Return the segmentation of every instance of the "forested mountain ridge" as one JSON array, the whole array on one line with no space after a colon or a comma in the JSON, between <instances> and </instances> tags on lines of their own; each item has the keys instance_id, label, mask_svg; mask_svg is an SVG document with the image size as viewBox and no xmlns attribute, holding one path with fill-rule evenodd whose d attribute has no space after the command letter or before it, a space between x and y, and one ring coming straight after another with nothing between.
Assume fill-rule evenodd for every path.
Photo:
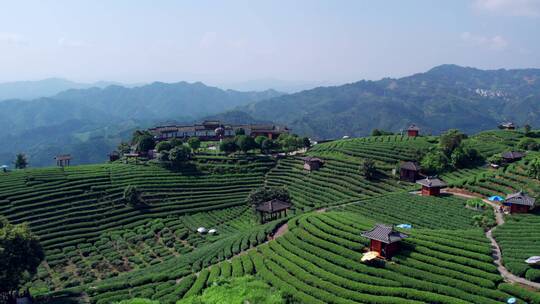
<instances>
[{"instance_id":1,"label":"forested mountain ridge","mask_svg":"<svg viewBox=\"0 0 540 304\"><path fill-rule=\"evenodd\" d=\"M372 129L377 128L398 132L410 123L417 123L425 133L439 133L450 128L457 128L473 132L492 128L503 120L512 120L519 124L529 123L536 124L540 123L540 69L492 70L483 70L453 65L441 65L423 73L397 79L387 78L376 81L361 81L340 86L318 88L254 103L239 109L258 119L269 120L289 125L292 129L301 134L322 138L333 138L345 135L358 136L369 134Z\"/></svg>"}]
</instances>

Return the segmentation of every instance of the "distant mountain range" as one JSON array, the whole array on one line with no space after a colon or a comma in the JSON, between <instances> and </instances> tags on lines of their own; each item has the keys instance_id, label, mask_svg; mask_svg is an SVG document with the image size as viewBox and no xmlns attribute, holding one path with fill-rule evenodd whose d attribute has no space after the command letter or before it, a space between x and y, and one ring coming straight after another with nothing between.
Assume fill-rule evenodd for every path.
<instances>
[{"instance_id":1,"label":"distant mountain range","mask_svg":"<svg viewBox=\"0 0 540 304\"><path fill-rule=\"evenodd\" d=\"M0 100L13 99L22 99L27 100L36 98L53 96L63 91L71 89L82 89L94 87L103 88L112 85L119 85L119 83L102 81L93 83L80 83L58 78L50 78L36 81L21 81L0 83Z\"/></svg>"},{"instance_id":2,"label":"distant mountain range","mask_svg":"<svg viewBox=\"0 0 540 304\"><path fill-rule=\"evenodd\" d=\"M369 134L373 128L377 128L398 132L412 123L419 125L423 133L439 133L450 128L457 128L470 132L494 128L502 121L511 120L519 124L529 123L536 127L540 126L540 69L484 70L454 65L441 65L423 73L397 79L386 78L378 81L361 81L340 86L322 87L257 102L236 109L256 118L286 124L298 133L318 138L334 138L344 136L360 136Z\"/></svg>"},{"instance_id":3,"label":"distant mountain range","mask_svg":"<svg viewBox=\"0 0 540 304\"><path fill-rule=\"evenodd\" d=\"M71 89L50 97L27 100L16 99L0 101L0 139L10 145L0 145L0 162L7 164L13 161L15 153L22 152L27 153L33 166L41 166L53 164L52 158L58 153L72 153L74 158L74 163L89 163L105 160L107 154L119 143L122 138L127 139L135 128L145 128L157 123L180 122L193 122L206 116L220 113L242 105L282 95L282 93L272 90L260 92L242 92L231 90L223 90L200 83L157 83L131 88L114 85L105 88Z\"/></svg>"},{"instance_id":4,"label":"distant mountain range","mask_svg":"<svg viewBox=\"0 0 540 304\"><path fill-rule=\"evenodd\" d=\"M60 153L71 153L78 164L105 161L107 153L123 139L128 139L134 129L167 123L192 123L209 117L231 123L272 122L288 125L296 133L322 139L366 135L376 128L398 132L412 123L418 124L424 134L439 133L450 128L458 128L469 133L495 128L501 121L510 120L520 125L528 123L535 127L540 126L540 69L484 70L453 65L442 65L425 72L397 79L387 78L376 81L362 81L338 86L320 87L291 94L271 90L248 92L220 89L199 83L156 83L130 88L114 85L81 89L68 89L52 96L27 100L15 99L0 101L0 139L4 144L0 146L0 163L11 164L17 151L27 153L33 166L53 165L53 156Z\"/></svg>"}]
</instances>

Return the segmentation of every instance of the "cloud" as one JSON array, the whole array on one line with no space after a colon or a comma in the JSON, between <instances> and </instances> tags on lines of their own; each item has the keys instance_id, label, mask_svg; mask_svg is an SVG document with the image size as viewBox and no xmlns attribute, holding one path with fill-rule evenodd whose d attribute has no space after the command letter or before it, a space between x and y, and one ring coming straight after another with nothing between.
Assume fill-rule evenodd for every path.
<instances>
[{"instance_id":1,"label":"cloud","mask_svg":"<svg viewBox=\"0 0 540 304\"><path fill-rule=\"evenodd\" d=\"M65 37L61 37L60 39L59 37L58 43L61 47L76 48L80 48L92 46L90 44L86 42L81 40L77 40L69 39Z\"/></svg>"},{"instance_id":2,"label":"cloud","mask_svg":"<svg viewBox=\"0 0 540 304\"><path fill-rule=\"evenodd\" d=\"M0 43L11 45L26 45L28 42L23 36L15 33L12 33L0 32Z\"/></svg>"},{"instance_id":3,"label":"cloud","mask_svg":"<svg viewBox=\"0 0 540 304\"><path fill-rule=\"evenodd\" d=\"M501 15L516 16L521 16L536 17L540 16L540 1L536 0L473 0L473 7L478 10Z\"/></svg>"},{"instance_id":4,"label":"cloud","mask_svg":"<svg viewBox=\"0 0 540 304\"><path fill-rule=\"evenodd\" d=\"M501 50L505 49L508 45L508 41L501 36L497 35L491 37L487 36L480 35L476 35L469 32L465 32L461 34L460 38L467 43L475 46L479 46L484 47L491 50Z\"/></svg>"}]
</instances>

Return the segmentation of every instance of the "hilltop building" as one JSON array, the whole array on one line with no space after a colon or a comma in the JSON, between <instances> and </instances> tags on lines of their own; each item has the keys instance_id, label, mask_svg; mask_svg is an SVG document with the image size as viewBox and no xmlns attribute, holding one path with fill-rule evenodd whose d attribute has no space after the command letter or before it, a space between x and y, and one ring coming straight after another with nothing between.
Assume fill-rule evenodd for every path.
<instances>
[{"instance_id":1,"label":"hilltop building","mask_svg":"<svg viewBox=\"0 0 540 304\"><path fill-rule=\"evenodd\" d=\"M61 155L57 155L56 157L53 158L56 160L56 165L60 167L69 166L70 166L70 162L72 158L70 154L65 154Z\"/></svg>"},{"instance_id":2,"label":"hilltop building","mask_svg":"<svg viewBox=\"0 0 540 304\"><path fill-rule=\"evenodd\" d=\"M168 140L174 138L178 138L183 139L191 137L197 137L203 141L214 141L229 137L234 137L237 130L243 129L246 135L254 137L261 136L265 136L271 139L275 139L281 134L291 132L286 126L282 126L271 124L242 124L236 125L222 124L219 120L213 121L203 121L202 123L193 125L178 125L158 126L148 130L154 137L157 141L164 140Z\"/></svg>"},{"instance_id":3,"label":"hilltop building","mask_svg":"<svg viewBox=\"0 0 540 304\"><path fill-rule=\"evenodd\" d=\"M419 136L419 133L420 129L415 124L411 124L408 128L407 131L407 135L410 137L415 137Z\"/></svg>"},{"instance_id":4,"label":"hilltop building","mask_svg":"<svg viewBox=\"0 0 540 304\"><path fill-rule=\"evenodd\" d=\"M516 129L516 125L512 122L503 122L505 123L501 123L499 126L500 129L509 130L514 130Z\"/></svg>"},{"instance_id":5,"label":"hilltop building","mask_svg":"<svg viewBox=\"0 0 540 304\"><path fill-rule=\"evenodd\" d=\"M403 162L400 166L400 179L414 183L418 178L419 180L421 167L420 166L417 162L407 161L409 162Z\"/></svg>"},{"instance_id":6,"label":"hilltop building","mask_svg":"<svg viewBox=\"0 0 540 304\"><path fill-rule=\"evenodd\" d=\"M425 177L427 178L416 181L416 183L422 185L421 195L425 196L435 196L440 194L441 189L446 187L447 185L445 182L435 177Z\"/></svg>"},{"instance_id":7,"label":"hilltop building","mask_svg":"<svg viewBox=\"0 0 540 304\"><path fill-rule=\"evenodd\" d=\"M393 226L389 226L381 224L377 224L375 227L368 231L363 232L361 235L366 238L370 239L370 243L369 250L377 252L380 256L388 259L392 257L399 249L399 242L403 239L409 237L407 235L395 230Z\"/></svg>"},{"instance_id":8,"label":"hilltop building","mask_svg":"<svg viewBox=\"0 0 540 304\"><path fill-rule=\"evenodd\" d=\"M321 159L313 157L303 157L302 159L304 162L304 169L308 171L312 171L319 170L322 166L324 163L325 162Z\"/></svg>"},{"instance_id":9,"label":"hilltop building","mask_svg":"<svg viewBox=\"0 0 540 304\"><path fill-rule=\"evenodd\" d=\"M511 213L526 213L535 208L535 198L530 197L522 191L519 192L508 195L505 200L503 204L509 207Z\"/></svg>"},{"instance_id":10,"label":"hilltop building","mask_svg":"<svg viewBox=\"0 0 540 304\"><path fill-rule=\"evenodd\" d=\"M521 160L525 155L525 153L523 152L514 151L510 151L508 152L502 153L501 156L503 160L504 163L510 163Z\"/></svg>"}]
</instances>

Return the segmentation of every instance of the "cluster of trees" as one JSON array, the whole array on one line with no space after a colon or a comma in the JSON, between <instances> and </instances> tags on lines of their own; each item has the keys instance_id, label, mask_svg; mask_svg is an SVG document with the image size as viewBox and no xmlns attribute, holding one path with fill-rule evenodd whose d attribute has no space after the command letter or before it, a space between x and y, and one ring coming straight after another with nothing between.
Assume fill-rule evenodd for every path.
<instances>
[{"instance_id":1,"label":"cluster of trees","mask_svg":"<svg viewBox=\"0 0 540 304\"><path fill-rule=\"evenodd\" d=\"M395 133L388 131L387 131L380 129L376 129L378 128L374 129L373 129L371 133L371 136L377 136L392 135Z\"/></svg>"},{"instance_id":2,"label":"cluster of trees","mask_svg":"<svg viewBox=\"0 0 540 304\"><path fill-rule=\"evenodd\" d=\"M440 136L438 146L431 149L421 158L421 165L424 170L429 173L434 173L441 172L448 169L457 169L469 167L483 160L480 154L476 149L464 146L463 141L467 136L456 129L451 129Z\"/></svg>"},{"instance_id":3,"label":"cluster of trees","mask_svg":"<svg viewBox=\"0 0 540 304\"><path fill-rule=\"evenodd\" d=\"M137 208L144 205L144 201L142 197L142 193L137 186L133 185L129 185L125 187L123 194L123 198L126 203L131 206Z\"/></svg>"},{"instance_id":4,"label":"cluster of trees","mask_svg":"<svg viewBox=\"0 0 540 304\"><path fill-rule=\"evenodd\" d=\"M302 148L306 148L310 147L310 140L306 137L299 137L294 134L281 134L275 141L264 136L258 136L255 138L242 134L237 134L234 138L224 139L220 144L219 150L228 154L240 151L246 153L250 150L256 149L260 149L262 153L269 153L274 150L282 150L288 153Z\"/></svg>"},{"instance_id":5,"label":"cluster of trees","mask_svg":"<svg viewBox=\"0 0 540 304\"><path fill-rule=\"evenodd\" d=\"M43 249L38 240L37 236L33 234L26 223L14 225L10 224L6 219L0 217L0 303L5 303L12 300L15 294L23 284L29 281L36 272L39 265L45 256Z\"/></svg>"},{"instance_id":6,"label":"cluster of trees","mask_svg":"<svg viewBox=\"0 0 540 304\"><path fill-rule=\"evenodd\" d=\"M156 149L158 153L158 160L163 163L167 163L173 167L177 167L180 166L191 158L192 154L192 151L197 151L200 147L200 139L193 137L188 140L188 147L179 139L174 138L168 141L164 141L160 142L156 145Z\"/></svg>"},{"instance_id":7,"label":"cluster of trees","mask_svg":"<svg viewBox=\"0 0 540 304\"><path fill-rule=\"evenodd\" d=\"M282 187L261 187L251 191L248 196L246 200L249 205L254 207L261 203L275 199L286 202L291 202L290 196L286 188Z\"/></svg>"}]
</instances>

